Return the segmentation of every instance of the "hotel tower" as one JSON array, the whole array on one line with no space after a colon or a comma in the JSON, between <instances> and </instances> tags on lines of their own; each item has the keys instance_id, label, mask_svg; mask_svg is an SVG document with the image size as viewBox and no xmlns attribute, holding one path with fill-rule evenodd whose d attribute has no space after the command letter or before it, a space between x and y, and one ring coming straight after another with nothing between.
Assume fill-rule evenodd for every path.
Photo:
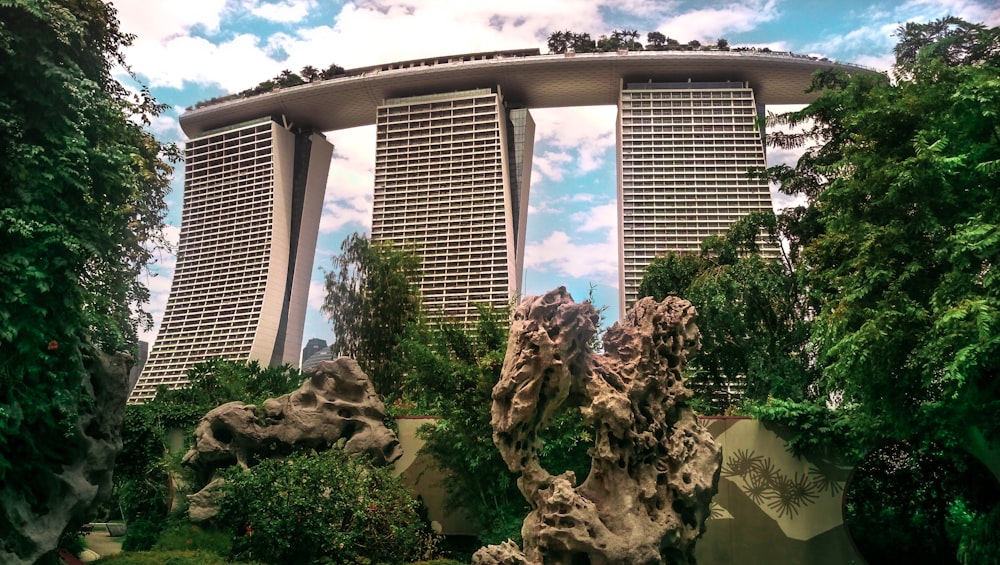
<instances>
[{"instance_id":1,"label":"hotel tower","mask_svg":"<svg viewBox=\"0 0 1000 565\"><path fill-rule=\"evenodd\" d=\"M372 237L412 249L421 257L422 278L420 286L424 310L432 320L444 318L462 323L474 320L476 303L503 306L520 293L534 130L534 124L526 108L508 109L499 88L384 100L376 112L376 157Z\"/></svg>"},{"instance_id":2,"label":"hotel tower","mask_svg":"<svg viewBox=\"0 0 1000 565\"><path fill-rule=\"evenodd\" d=\"M298 364L311 271L332 147L321 134L304 131L294 132L268 118L207 133L188 142L185 151L185 179L180 239L171 291L159 332L148 360L129 398L131 402L150 400L160 385L171 387L187 383L185 372L199 362L220 358L243 360L256 359L265 364Z\"/></svg>"},{"instance_id":3,"label":"hotel tower","mask_svg":"<svg viewBox=\"0 0 1000 565\"><path fill-rule=\"evenodd\" d=\"M476 302L500 306L521 295L534 125L529 108L618 105L617 134L620 311L635 303L644 269L655 256L671 251L696 253L705 237L724 233L733 222L753 212L771 209L768 185L747 173L764 165L763 133L755 120L763 104L804 104L817 95L805 92L817 70L840 68L852 73L869 70L796 54L733 50L540 54L537 48L445 56L375 65L346 71L340 76L253 96L211 101L181 115L180 123L188 137L180 243L171 291L159 333L129 401L150 399L159 385L176 386L186 382L185 374L195 363L220 357L271 364L298 363L309 284L332 147L320 133L375 124L376 132L372 237L416 251L422 261L421 293L425 310L431 317L470 322Z\"/></svg>"},{"instance_id":4,"label":"hotel tower","mask_svg":"<svg viewBox=\"0 0 1000 565\"><path fill-rule=\"evenodd\" d=\"M709 236L722 234L737 220L753 212L772 210L768 182L749 177L748 170L765 167L763 136L756 122L757 112L753 91L747 84L726 82L650 82L625 83L620 93L618 121L619 261L620 303L622 314L635 303L645 267L657 256L666 252L698 253L702 241Z\"/></svg>"}]
</instances>

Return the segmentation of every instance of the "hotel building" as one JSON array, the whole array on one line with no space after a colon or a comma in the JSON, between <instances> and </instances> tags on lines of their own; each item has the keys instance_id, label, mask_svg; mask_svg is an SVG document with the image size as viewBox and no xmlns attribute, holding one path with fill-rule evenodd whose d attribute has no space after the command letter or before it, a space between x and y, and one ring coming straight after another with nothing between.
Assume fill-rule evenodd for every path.
<instances>
[{"instance_id":1,"label":"hotel building","mask_svg":"<svg viewBox=\"0 0 1000 565\"><path fill-rule=\"evenodd\" d=\"M294 132L268 118L207 133L188 142L185 151L185 181L180 239L171 292L157 338L129 401L136 402L152 399L159 385L173 387L187 382L185 372L199 362L220 358L260 361L264 364L297 364L301 346L306 300L332 147L322 135L306 131Z\"/></svg>"},{"instance_id":2,"label":"hotel building","mask_svg":"<svg viewBox=\"0 0 1000 565\"><path fill-rule=\"evenodd\" d=\"M376 157L372 239L388 241L413 250L421 257L422 278L420 286L424 310L431 319L447 319L464 323L474 319L476 303L503 306L520 293L534 130L534 124L526 108L508 108L498 87L441 94L388 99L376 110Z\"/></svg>"},{"instance_id":3,"label":"hotel building","mask_svg":"<svg viewBox=\"0 0 1000 565\"><path fill-rule=\"evenodd\" d=\"M817 70L840 68L848 72L872 72L863 68L790 54L737 51L666 51L541 55L536 48L446 56L349 69L340 77L206 105L184 113L179 120L188 137L180 246L170 297L157 338L130 401L152 398L157 386L185 384L185 372L197 362L219 357L273 364L298 362L310 276L332 147L319 133L376 124L377 135L372 237L415 249L422 256L422 300L429 314L468 322L474 303L502 304L521 293L534 124L527 109L617 104L620 292L622 312L636 300L643 269L656 255L669 251L696 252L704 237L723 233L737 218L771 207L767 184L748 177L747 170L765 165L761 133L755 122L759 105L808 103L818 94L805 92Z\"/></svg>"},{"instance_id":4,"label":"hotel building","mask_svg":"<svg viewBox=\"0 0 1000 565\"><path fill-rule=\"evenodd\" d=\"M656 256L667 252L698 253L702 241L709 236L722 234L737 220L753 212L772 210L768 182L748 176L749 170L766 166L762 133L756 122L757 110L753 90L745 83L717 82L650 82L625 83L620 92L617 128L618 142L619 273L621 312L631 307L638 298L638 289L645 268Z\"/></svg>"}]
</instances>

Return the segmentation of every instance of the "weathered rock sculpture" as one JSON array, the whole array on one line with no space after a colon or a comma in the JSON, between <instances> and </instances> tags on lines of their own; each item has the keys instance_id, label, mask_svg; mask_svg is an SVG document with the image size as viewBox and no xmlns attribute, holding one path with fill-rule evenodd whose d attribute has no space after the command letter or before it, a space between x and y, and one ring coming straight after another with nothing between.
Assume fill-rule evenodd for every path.
<instances>
[{"instance_id":1,"label":"weathered rock sculpture","mask_svg":"<svg viewBox=\"0 0 1000 565\"><path fill-rule=\"evenodd\" d=\"M55 554L60 536L65 531L79 527L91 520L100 503L110 499L114 462L122 447L121 431L127 395L128 374L132 364L131 358L123 355L105 355L88 347L83 356L83 364L79 370L83 375L78 402L79 411L68 432L65 444L51 447L70 455L60 469L37 477L36 483L45 487L35 493L41 498L32 500L25 496L24 485L0 484L0 536L0 563L8 564L56 561Z\"/></svg>"},{"instance_id":2,"label":"weathered rock sculpture","mask_svg":"<svg viewBox=\"0 0 1000 565\"><path fill-rule=\"evenodd\" d=\"M283 396L265 401L261 407L262 417L258 417L256 407L238 402L224 404L208 412L199 423L195 431L195 446L184 456L184 462L208 476L218 469L236 464L247 467L258 459L286 455L297 449L327 449L340 442L348 454L365 454L377 465L389 464L402 456L402 450L395 433L383 425L385 410L369 379L353 359L342 357L324 362L306 371L307 379L298 390ZM217 513L217 498L212 491L222 482L214 479L202 491L188 496L189 516L196 521L208 519Z\"/></svg>"},{"instance_id":3,"label":"weathered rock sculpture","mask_svg":"<svg viewBox=\"0 0 1000 565\"><path fill-rule=\"evenodd\" d=\"M517 484L533 509L522 524L523 551L510 541L477 551L472 562L479 564L694 564L694 542L701 535L719 479L722 453L686 403L691 395L680 376L687 356L701 346L692 304L673 296L659 303L647 298L640 300L620 324L616 324L604 334L604 355L596 355L589 347L599 316L590 303L575 303L563 287L541 296L528 298L515 310L502 376L493 391L492 421L494 440L510 469L521 474ZM579 406L595 437L590 474L579 487L572 471L554 477L539 464L538 435L563 404Z\"/></svg>"}]
</instances>

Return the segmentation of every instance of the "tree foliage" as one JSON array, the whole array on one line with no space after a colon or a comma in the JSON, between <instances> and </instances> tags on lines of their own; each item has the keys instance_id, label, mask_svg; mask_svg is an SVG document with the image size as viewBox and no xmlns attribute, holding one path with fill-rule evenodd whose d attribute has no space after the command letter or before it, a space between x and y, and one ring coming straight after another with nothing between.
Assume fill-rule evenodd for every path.
<instances>
[{"instance_id":1,"label":"tree foliage","mask_svg":"<svg viewBox=\"0 0 1000 565\"><path fill-rule=\"evenodd\" d=\"M671 294L690 300L699 312L698 324L702 335L702 351L690 361L689 386L695 391L698 408L705 413L720 413L733 410L745 400L762 402L773 396L795 401L805 400L809 386L816 378L811 367L808 346L807 306L799 279L785 257L769 259L760 256L762 238L771 249L779 248L778 226L772 213L761 213L747 216L735 224L722 236L706 239L699 254L666 254L653 260L647 268L639 288L639 294L661 300Z\"/></svg>"},{"instance_id":2,"label":"tree foliage","mask_svg":"<svg viewBox=\"0 0 1000 565\"><path fill-rule=\"evenodd\" d=\"M424 526L417 514L417 504L399 478L393 475L390 467L375 468L367 461L350 456L337 446L323 452L294 454L282 460L268 459L246 471L236 466L227 471L218 523L233 536L233 557L273 564L380 563L404 563L415 557L421 549Z\"/></svg>"},{"instance_id":3,"label":"tree foliage","mask_svg":"<svg viewBox=\"0 0 1000 565\"><path fill-rule=\"evenodd\" d=\"M161 235L171 166L162 157L176 157L176 148L164 146L142 129L162 108L145 90L132 94L112 76L112 69L126 67L120 52L133 38L120 30L114 8L97 0L0 2L0 142L0 330L0 484L9 485L30 501L39 501L50 473L79 454L80 445L72 426L78 407L84 358L92 346L108 352L135 350L137 328L149 322L141 307L149 296L139 277L152 258L153 243L163 240Z\"/></svg>"},{"instance_id":4,"label":"tree foliage","mask_svg":"<svg viewBox=\"0 0 1000 565\"><path fill-rule=\"evenodd\" d=\"M463 509L480 522L481 530L479 536L482 543L500 543L509 537L519 539L520 524L527 511L527 503L517 488L514 475L509 471L493 442L491 420L492 390L499 378L506 351L509 311L477 305L479 316L473 331L455 323L443 322L433 328L423 327L404 343L408 371L406 379L407 394L420 400L427 411L441 417L438 421L421 429L419 433L426 442L421 451L431 454L448 477L446 485L449 507Z\"/></svg>"},{"instance_id":5,"label":"tree foliage","mask_svg":"<svg viewBox=\"0 0 1000 565\"><path fill-rule=\"evenodd\" d=\"M805 125L804 133L771 135L773 144L788 148L812 139L820 144L806 151L795 167L776 166L767 172L786 193L804 195L807 204L783 215L781 221L795 251L795 265L811 308L809 339L816 365L818 399L834 399L832 416L815 422L847 422L857 445L871 449L888 441L904 443L919 451L964 449L974 454L1000 479L1000 276L1000 200L996 189L1000 165L1000 30L947 18L924 24L907 24L899 29L894 85L883 76L828 70L814 77L813 88L823 94L805 109L773 119L772 124ZM997 555L995 538L970 525L959 546L964 555ZM941 497L924 497L919 512L942 514ZM763 413L796 412L777 409L774 402L760 407ZM957 501L954 491L943 498Z\"/></svg>"},{"instance_id":6,"label":"tree foliage","mask_svg":"<svg viewBox=\"0 0 1000 565\"><path fill-rule=\"evenodd\" d=\"M811 327L826 390L843 391L845 402L857 408L872 437L908 440L915 435L946 444L999 445L1000 382L997 378L1000 313L998 280L994 272L1000 253L1000 201L996 195L997 171L988 164L1000 159L1000 71L995 57L981 55L997 42L997 30L959 24L951 18L927 24L908 24L900 29L899 70L905 71L896 86L862 76L822 75L815 80L824 96L792 118L814 120L812 132L824 142L818 149L808 151L790 178L812 198L809 239L803 243L802 268L813 299L821 306Z\"/></svg>"},{"instance_id":7,"label":"tree foliage","mask_svg":"<svg viewBox=\"0 0 1000 565\"><path fill-rule=\"evenodd\" d=\"M375 242L355 233L345 239L341 247L341 253L333 258L334 270L326 274L326 296L323 309L333 325L334 339L331 349L338 355L354 358L369 376L378 394L389 400L399 397L402 373L400 344L410 326L418 319L421 303L417 283L420 271L419 257L413 253L393 246L390 242Z\"/></svg>"}]
</instances>

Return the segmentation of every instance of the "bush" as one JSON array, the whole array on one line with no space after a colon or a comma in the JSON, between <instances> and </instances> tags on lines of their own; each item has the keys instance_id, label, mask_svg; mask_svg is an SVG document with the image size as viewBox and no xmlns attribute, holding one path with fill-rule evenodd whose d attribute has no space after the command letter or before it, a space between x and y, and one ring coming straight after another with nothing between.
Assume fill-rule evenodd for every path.
<instances>
[{"instance_id":1,"label":"bush","mask_svg":"<svg viewBox=\"0 0 1000 565\"><path fill-rule=\"evenodd\" d=\"M400 563L416 556L422 543L423 527L416 511L416 503L400 481L392 475L389 468L373 468L366 460L352 458L336 447L321 453L297 454L282 460L265 460L247 472L237 468L228 469L218 521L222 527L233 535L232 557L275 563Z\"/></svg>"},{"instance_id":2,"label":"bush","mask_svg":"<svg viewBox=\"0 0 1000 565\"><path fill-rule=\"evenodd\" d=\"M122 547L123 551L140 551L149 549L153 546L161 528L158 523L145 518L138 518L128 523L125 537L122 543Z\"/></svg>"},{"instance_id":3,"label":"bush","mask_svg":"<svg viewBox=\"0 0 1000 565\"><path fill-rule=\"evenodd\" d=\"M100 559L95 563L111 565L234 565L235 562L228 562L222 557L213 553L200 551L146 551L142 552L129 552L113 555Z\"/></svg>"},{"instance_id":4,"label":"bush","mask_svg":"<svg viewBox=\"0 0 1000 565\"><path fill-rule=\"evenodd\" d=\"M195 525L185 521L168 527L160 534L152 548L159 551L200 551L211 552L224 557L229 555L232 546L231 539L228 533Z\"/></svg>"}]
</instances>

